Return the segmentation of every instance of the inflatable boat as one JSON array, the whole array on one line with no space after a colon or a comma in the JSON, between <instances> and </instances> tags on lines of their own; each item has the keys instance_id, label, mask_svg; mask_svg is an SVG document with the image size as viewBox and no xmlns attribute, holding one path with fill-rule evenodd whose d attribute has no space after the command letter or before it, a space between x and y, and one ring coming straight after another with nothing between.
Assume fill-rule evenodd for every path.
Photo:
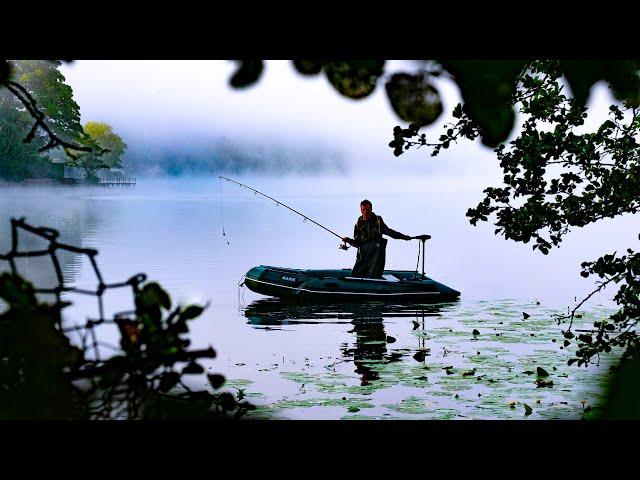
<instances>
[{"instance_id":1,"label":"inflatable boat","mask_svg":"<svg viewBox=\"0 0 640 480\"><path fill-rule=\"evenodd\" d=\"M460 296L459 292L420 273L413 271L385 270L380 279L355 277L351 276L351 269L323 270L308 270L276 267L260 265L248 271L240 282L256 293L288 300L344 302L375 301L420 302L441 302L455 300Z\"/></svg>"}]
</instances>

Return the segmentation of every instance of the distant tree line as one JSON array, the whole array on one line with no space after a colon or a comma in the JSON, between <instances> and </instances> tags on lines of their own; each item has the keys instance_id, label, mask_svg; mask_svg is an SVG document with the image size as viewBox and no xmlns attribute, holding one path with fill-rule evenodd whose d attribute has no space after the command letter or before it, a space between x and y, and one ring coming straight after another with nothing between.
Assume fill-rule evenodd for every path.
<instances>
[{"instance_id":1,"label":"distant tree line","mask_svg":"<svg viewBox=\"0 0 640 480\"><path fill-rule=\"evenodd\" d=\"M139 174L165 176L206 175L218 173L301 173L344 172L346 168L342 153L320 147L304 147L252 145L245 142L237 143L229 139L219 139L203 145L186 147L182 145L174 147L168 146L163 147L133 146L127 153L123 161L128 171Z\"/></svg>"}]
</instances>

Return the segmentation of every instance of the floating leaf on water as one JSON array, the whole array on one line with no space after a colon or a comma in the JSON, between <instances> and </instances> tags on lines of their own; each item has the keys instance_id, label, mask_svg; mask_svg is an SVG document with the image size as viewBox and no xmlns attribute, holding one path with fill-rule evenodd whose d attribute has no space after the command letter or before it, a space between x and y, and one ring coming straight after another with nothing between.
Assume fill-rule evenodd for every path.
<instances>
[{"instance_id":1,"label":"floating leaf on water","mask_svg":"<svg viewBox=\"0 0 640 480\"><path fill-rule=\"evenodd\" d=\"M523 312L523 318L526 319L530 318L530 315L525 312Z\"/></svg>"},{"instance_id":2,"label":"floating leaf on water","mask_svg":"<svg viewBox=\"0 0 640 480\"><path fill-rule=\"evenodd\" d=\"M475 328L472 332L473 335L478 335L481 333L476 329Z\"/></svg>"},{"instance_id":3,"label":"floating leaf on water","mask_svg":"<svg viewBox=\"0 0 640 480\"><path fill-rule=\"evenodd\" d=\"M537 379L536 382L535 382L538 388L551 387L553 386L553 381L546 381L539 379Z\"/></svg>"},{"instance_id":4,"label":"floating leaf on water","mask_svg":"<svg viewBox=\"0 0 640 480\"><path fill-rule=\"evenodd\" d=\"M425 359L426 353L423 351L418 351L413 357L416 361L421 362L423 362Z\"/></svg>"},{"instance_id":5,"label":"floating leaf on water","mask_svg":"<svg viewBox=\"0 0 640 480\"><path fill-rule=\"evenodd\" d=\"M533 410L530 406L525 403L523 405L525 409L525 416L526 416L530 415L533 411Z\"/></svg>"},{"instance_id":6,"label":"floating leaf on water","mask_svg":"<svg viewBox=\"0 0 640 480\"><path fill-rule=\"evenodd\" d=\"M537 367L536 372L538 377L548 377L549 375L549 373L544 369L540 367Z\"/></svg>"},{"instance_id":7,"label":"floating leaf on water","mask_svg":"<svg viewBox=\"0 0 640 480\"><path fill-rule=\"evenodd\" d=\"M391 336L387 336L386 339L387 343L392 343L396 342L396 338Z\"/></svg>"},{"instance_id":8,"label":"floating leaf on water","mask_svg":"<svg viewBox=\"0 0 640 480\"><path fill-rule=\"evenodd\" d=\"M463 372L462 375L463 376L471 376L475 375L476 372L475 369L471 369L473 370Z\"/></svg>"},{"instance_id":9,"label":"floating leaf on water","mask_svg":"<svg viewBox=\"0 0 640 480\"><path fill-rule=\"evenodd\" d=\"M527 370L522 372L524 374L530 375L534 373L534 372L530 370Z\"/></svg>"}]
</instances>

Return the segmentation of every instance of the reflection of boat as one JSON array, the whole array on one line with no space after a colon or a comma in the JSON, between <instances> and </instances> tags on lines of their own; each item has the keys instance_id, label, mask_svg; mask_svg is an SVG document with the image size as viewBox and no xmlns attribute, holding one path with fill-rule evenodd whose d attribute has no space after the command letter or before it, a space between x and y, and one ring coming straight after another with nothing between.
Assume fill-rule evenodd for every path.
<instances>
[{"instance_id":1,"label":"reflection of boat","mask_svg":"<svg viewBox=\"0 0 640 480\"><path fill-rule=\"evenodd\" d=\"M341 303L337 304L321 303L306 305L299 305L289 302L283 302L277 299L262 299L253 302L244 309L244 314L250 324L258 326L282 325L289 324L350 323L355 319L364 320L386 318L401 318L405 317L414 318L439 316L441 310L445 305L429 305L374 302L360 303Z\"/></svg>"},{"instance_id":2,"label":"reflection of boat","mask_svg":"<svg viewBox=\"0 0 640 480\"><path fill-rule=\"evenodd\" d=\"M351 277L351 269L333 270L305 270L274 267L261 265L253 268L244 275L244 282L248 288L257 293L286 299L339 302L370 301L436 302L455 300L460 296L459 292L414 271L385 270L381 279Z\"/></svg>"}]
</instances>

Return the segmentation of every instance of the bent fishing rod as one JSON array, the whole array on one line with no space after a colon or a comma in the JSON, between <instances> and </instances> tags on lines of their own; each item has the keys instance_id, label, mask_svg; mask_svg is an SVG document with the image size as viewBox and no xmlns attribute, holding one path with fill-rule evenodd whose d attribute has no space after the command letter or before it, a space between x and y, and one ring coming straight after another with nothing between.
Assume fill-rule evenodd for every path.
<instances>
[{"instance_id":1,"label":"bent fishing rod","mask_svg":"<svg viewBox=\"0 0 640 480\"><path fill-rule=\"evenodd\" d=\"M236 184L240 186L248 189L252 191L256 194L262 195L264 197L273 201L278 205L281 205L302 217L306 220L308 220L322 228L326 231L332 234L337 237L342 241L342 237L336 233L326 227L322 225L298 211L279 201L274 198L259 191L241 183L223 176L219 176L218 178L223 179ZM347 250L349 247L345 242L338 248L345 250Z\"/></svg>"}]
</instances>

